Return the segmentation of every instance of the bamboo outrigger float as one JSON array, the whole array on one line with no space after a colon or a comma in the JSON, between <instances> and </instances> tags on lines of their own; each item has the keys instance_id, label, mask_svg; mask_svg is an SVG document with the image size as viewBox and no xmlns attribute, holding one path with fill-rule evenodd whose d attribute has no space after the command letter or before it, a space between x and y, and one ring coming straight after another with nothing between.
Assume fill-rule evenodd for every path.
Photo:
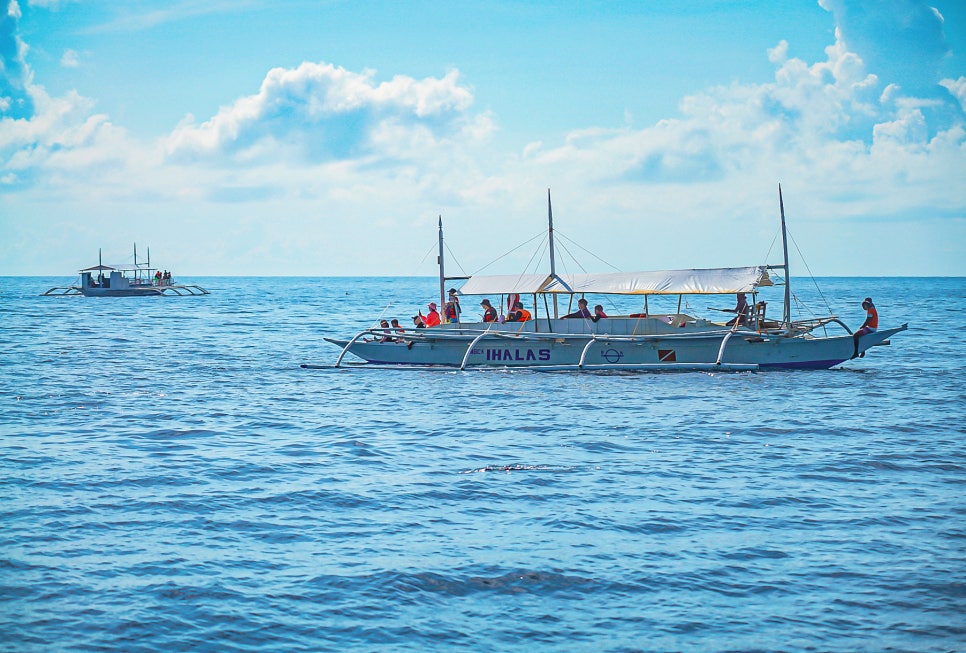
<instances>
[{"instance_id":1,"label":"bamboo outrigger float","mask_svg":"<svg viewBox=\"0 0 966 653\"><path fill-rule=\"evenodd\" d=\"M146 262L139 263L137 259L137 248L134 244L134 264L103 265L100 250L98 265L79 270L80 279L77 285L53 287L43 293L44 296L62 296L81 295L91 297L171 296L202 295L211 294L199 285L174 283L170 277L165 278L158 274L159 269L151 267L149 248Z\"/></svg>"},{"instance_id":2,"label":"bamboo outrigger float","mask_svg":"<svg viewBox=\"0 0 966 653\"><path fill-rule=\"evenodd\" d=\"M784 262L780 265L626 273L582 274L558 274L555 264L552 212L548 190L550 272L546 274L452 277L444 275L442 220L439 224L440 306L445 304L444 290L449 282L463 281L458 296L527 297L534 319L524 322L454 322L431 328L388 330L382 327L365 329L348 340L325 338L342 349L334 365L338 368L349 353L372 365L457 368L533 368L543 370L726 370L737 371L783 368L827 369L852 358L854 345L851 329L834 315L806 320L792 320L786 231L782 196L779 188ZM643 295L645 309L640 313L599 319L559 317L558 298L588 295ZM751 311L723 324L681 312L681 299L691 295L735 295L740 292L752 295ZM769 274L770 269L784 272L784 305L781 321L766 318L766 303L757 301L758 288L775 285ZM857 349L863 353L871 347L890 344L889 337L909 327L904 324L860 336ZM678 310L674 313L649 313L647 299L653 295L678 295ZM830 325L842 328L843 335L827 335Z\"/></svg>"}]
</instances>

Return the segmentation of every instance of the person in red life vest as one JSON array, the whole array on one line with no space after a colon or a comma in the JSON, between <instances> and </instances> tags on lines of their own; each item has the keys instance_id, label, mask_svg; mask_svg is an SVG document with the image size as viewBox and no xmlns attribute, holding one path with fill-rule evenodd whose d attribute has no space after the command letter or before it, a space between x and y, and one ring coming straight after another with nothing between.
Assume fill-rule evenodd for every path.
<instances>
[{"instance_id":1,"label":"person in red life vest","mask_svg":"<svg viewBox=\"0 0 966 653\"><path fill-rule=\"evenodd\" d=\"M485 323L496 322L498 319L498 315L496 309L493 307L488 299L482 299L481 304L484 310L484 313L481 321Z\"/></svg>"},{"instance_id":2,"label":"person in red life vest","mask_svg":"<svg viewBox=\"0 0 966 653\"><path fill-rule=\"evenodd\" d=\"M458 310L456 304L455 306L453 302L449 301L444 304L444 313L445 319L447 323L456 323L459 321L458 316Z\"/></svg>"},{"instance_id":3,"label":"person in red life vest","mask_svg":"<svg viewBox=\"0 0 966 653\"><path fill-rule=\"evenodd\" d=\"M422 319L426 327L433 327L441 325L441 319L437 309L435 302L428 303L429 313Z\"/></svg>"},{"instance_id":4,"label":"person in red life vest","mask_svg":"<svg viewBox=\"0 0 966 653\"><path fill-rule=\"evenodd\" d=\"M861 306L866 310L866 319L858 330L853 334L854 348L854 352L851 358L864 357L865 353L864 351L860 354L858 350L860 336L873 333L877 330L878 322L878 316L877 311L870 297L866 297Z\"/></svg>"},{"instance_id":5,"label":"person in red life vest","mask_svg":"<svg viewBox=\"0 0 966 653\"><path fill-rule=\"evenodd\" d=\"M608 317L605 313L602 305L595 305L594 310L595 314L591 319L596 322L603 318L607 318Z\"/></svg>"},{"instance_id":6,"label":"person in red life vest","mask_svg":"<svg viewBox=\"0 0 966 653\"><path fill-rule=\"evenodd\" d=\"M582 298L578 300L578 311L562 316L562 319L582 318L587 319L593 318L587 307L588 303L586 299Z\"/></svg>"},{"instance_id":7,"label":"person in red life vest","mask_svg":"<svg viewBox=\"0 0 966 653\"><path fill-rule=\"evenodd\" d=\"M506 321L509 322L525 322L531 320L532 318L531 314L523 306L522 302L518 301L514 305L514 310L507 316Z\"/></svg>"},{"instance_id":8,"label":"person in red life vest","mask_svg":"<svg viewBox=\"0 0 966 653\"><path fill-rule=\"evenodd\" d=\"M447 309L447 316L450 322L456 323L460 321L461 308L456 288L450 288L448 292L448 299L446 307ZM453 314L450 316L450 311Z\"/></svg>"}]
</instances>

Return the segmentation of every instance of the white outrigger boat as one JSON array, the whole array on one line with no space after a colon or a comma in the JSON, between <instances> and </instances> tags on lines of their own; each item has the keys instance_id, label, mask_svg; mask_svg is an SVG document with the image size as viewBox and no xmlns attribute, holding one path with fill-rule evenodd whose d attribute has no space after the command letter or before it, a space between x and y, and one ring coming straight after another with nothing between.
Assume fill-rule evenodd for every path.
<instances>
[{"instance_id":1,"label":"white outrigger boat","mask_svg":"<svg viewBox=\"0 0 966 653\"><path fill-rule=\"evenodd\" d=\"M784 264L749 267L593 274L560 274L555 270L552 210L548 193L550 274L455 277L444 276L442 219L439 223L440 304L445 304L444 290L449 281L464 281L458 296L525 297L533 319L525 322L449 322L436 327L387 331L384 327L367 328L348 340L325 338L342 349L334 367L340 367L346 354L352 354L371 366L441 366L447 368L531 368L543 370L753 370L783 368L827 369L853 358L854 344L851 329L835 316L792 321L787 241L783 203L779 186ZM643 312L600 319L559 317L558 300L587 294L644 296ZM691 295L734 295L745 292L753 298L748 314L726 322L715 322L681 312L681 299ZM770 269L782 270L784 277L784 307L782 320L765 319L766 303L757 301L759 288L775 285L768 274ZM905 324L860 336L857 350L862 353L874 346L889 344L889 337L909 327ZM678 295L678 310L673 313L648 313L649 295ZM839 335L828 335L827 327L835 325L845 331Z\"/></svg>"},{"instance_id":2,"label":"white outrigger boat","mask_svg":"<svg viewBox=\"0 0 966 653\"><path fill-rule=\"evenodd\" d=\"M134 244L134 264L103 265L100 250L98 265L79 270L80 278L78 285L52 287L42 294L46 296L62 296L79 295L95 297L165 296L206 295L210 292L198 285L174 283L170 278L157 274L160 270L151 266L149 248L147 262L138 263L137 258L137 248Z\"/></svg>"}]
</instances>

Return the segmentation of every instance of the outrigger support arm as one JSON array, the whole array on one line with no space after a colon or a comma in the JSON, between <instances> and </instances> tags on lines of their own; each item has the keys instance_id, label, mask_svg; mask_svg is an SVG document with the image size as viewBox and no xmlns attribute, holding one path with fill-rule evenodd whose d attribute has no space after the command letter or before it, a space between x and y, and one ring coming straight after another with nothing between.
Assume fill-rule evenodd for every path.
<instances>
[{"instance_id":1,"label":"outrigger support arm","mask_svg":"<svg viewBox=\"0 0 966 653\"><path fill-rule=\"evenodd\" d=\"M358 339L370 331L367 329L360 332L353 337L347 344L343 349L338 358L334 366L336 368L340 367L343 358L350 348Z\"/></svg>"},{"instance_id":2,"label":"outrigger support arm","mask_svg":"<svg viewBox=\"0 0 966 653\"><path fill-rule=\"evenodd\" d=\"M591 346L596 340L596 335L592 335L582 351L577 368L579 370L583 369L585 364L587 354Z\"/></svg>"},{"instance_id":3,"label":"outrigger support arm","mask_svg":"<svg viewBox=\"0 0 966 653\"><path fill-rule=\"evenodd\" d=\"M459 370L464 370L467 364L470 355L473 349L479 341L489 334L489 328L480 334L475 338L471 342L467 348L460 366Z\"/></svg>"},{"instance_id":4,"label":"outrigger support arm","mask_svg":"<svg viewBox=\"0 0 966 653\"><path fill-rule=\"evenodd\" d=\"M719 350L715 364L716 365L720 366L722 363L723 356L728 342L732 336L736 332L739 325L739 320L736 318L735 322L731 329L723 338Z\"/></svg>"}]
</instances>

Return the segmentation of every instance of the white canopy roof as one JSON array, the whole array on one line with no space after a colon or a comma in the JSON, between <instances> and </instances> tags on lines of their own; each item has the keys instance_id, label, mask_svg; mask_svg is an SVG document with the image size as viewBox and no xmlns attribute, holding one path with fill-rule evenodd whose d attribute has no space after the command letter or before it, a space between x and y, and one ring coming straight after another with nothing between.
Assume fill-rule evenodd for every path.
<instances>
[{"instance_id":1,"label":"white canopy roof","mask_svg":"<svg viewBox=\"0 0 966 653\"><path fill-rule=\"evenodd\" d=\"M80 272L97 271L133 271L137 270L148 271L155 270L155 268L149 266L145 263L139 263L135 264L128 263L124 264L114 264L108 265L106 264L93 266L88 268L81 269Z\"/></svg>"},{"instance_id":2,"label":"white canopy roof","mask_svg":"<svg viewBox=\"0 0 966 653\"><path fill-rule=\"evenodd\" d=\"M773 286L765 266L750 267L676 270L643 272L584 274L562 274L553 279L548 275L496 275L471 277L460 289L460 293L465 295L558 293L562 294L583 293L638 295L663 294L732 294L740 292L754 292L759 286Z\"/></svg>"}]
</instances>

